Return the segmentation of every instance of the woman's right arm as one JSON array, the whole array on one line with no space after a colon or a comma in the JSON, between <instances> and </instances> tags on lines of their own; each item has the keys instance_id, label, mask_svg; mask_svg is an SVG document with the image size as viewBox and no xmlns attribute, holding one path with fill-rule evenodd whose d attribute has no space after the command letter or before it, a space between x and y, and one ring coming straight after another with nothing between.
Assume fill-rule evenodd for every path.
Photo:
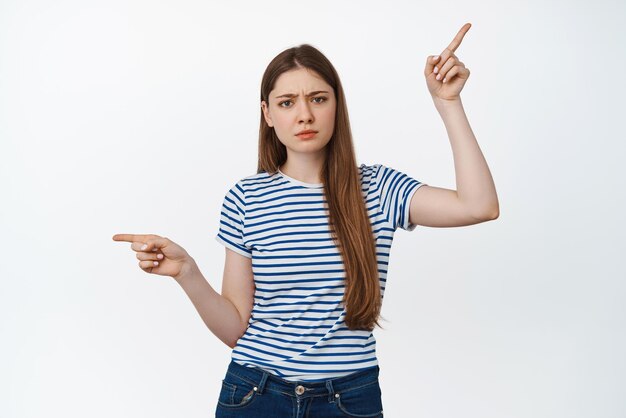
<instances>
[{"instance_id":1,"label":"woman's right arm","mask_svg":"<svg viewBox=\"0 0 626 418\"><path fill-rule=\"evenodd\" d=\"M225 265L222 286L222 294L217 293L205 279L194 261L190 264L190 268L182 271L180 276L176 279L190 299L206 325L217 337L230 347L234 348L238 340L246 331L253 306L254 286L251 259L238 254L226 247Z\"/></svg>"},{"instance_id":2,"label":"woman's right arm","mask_svg":"<svg viewBox=\"0 0 626 418\"><path fill-rule=\"evenodd\" d=\"M226 257L222 288L222 294L217 293L202 275L194 259L180 246L167 238L152 234L115 234L112 240L131 242L131 249L137 253L140 268L149 273L172 277L178 282L189 297L204 322L217 337L230 347L234 348L239 338L245 333L252 310L255 291L251 259L226 248Z\"/></svg>"}]
</instances>

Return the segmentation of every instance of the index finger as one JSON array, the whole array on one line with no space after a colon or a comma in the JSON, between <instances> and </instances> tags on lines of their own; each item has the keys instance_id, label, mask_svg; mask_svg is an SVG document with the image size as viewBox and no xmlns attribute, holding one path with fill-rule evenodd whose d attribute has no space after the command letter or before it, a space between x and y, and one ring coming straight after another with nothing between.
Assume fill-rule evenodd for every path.
<instances>
[{"instance_id":1,"label":"index finger","mask_svg":"<svg viewBox=\"0 0 626 418\"><path fill-rule=\"evenodd\" d=\"M470 28L471 27L471 23L466 23L459 31L457 34L448 46L447 49L451 50L453 52L459 47L465 35Z\"/></svg>"},{"instance_id":2,"label":"index finger","mask_svg":"<svg viewBox=\"0 0 626 418\"><path fill-rule=\"evenodd\" d=\"M148 241L149 237L148 235L138 234L116 234L112 237L114 241L116 241L137 242L143 242Z\"/></svg>"}]
</instances>

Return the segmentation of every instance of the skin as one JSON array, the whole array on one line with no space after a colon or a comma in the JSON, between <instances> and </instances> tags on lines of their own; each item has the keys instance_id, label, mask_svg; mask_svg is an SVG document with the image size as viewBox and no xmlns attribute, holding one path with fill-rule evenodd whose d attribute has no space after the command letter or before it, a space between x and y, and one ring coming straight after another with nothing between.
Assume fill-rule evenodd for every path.
<instances>
[{"instance_id":1,"label":"skin","mask_svg":"<svg viewBox=\"0 0 626 418\"><path fill-rule=\"evenodd\" d=\"M446 128L453 153L457 189L453 190L431 186L422 186L416 191L411 200L409 222L413 224L434 227L453 227L470 225L499 218L499 204L494 183L488 166L470 126L461 101L460 93L469 77L470 72L455 54L471 24L466 22L440 55L427 57L424 74L429 92Z\"/></svg>"},{"instance_id":2,"label":"skin","mask_svg":"<svg viewBox=\"0 0 626 418\"><path fill-rule=\"evenodd\" d=\"M427 63L424 72L429 92L434 100L445 100L449 101L460 100L460 93L469 77L470 72L454 53L460 45L466 33L470 30L471 24L467 23L462 27L448 46L444 49L440 55L432 56L428 57Z\"/></svg>"},{"instance_id":3,"label":"skin","mask_svg":"<svg viewBox=\"0 0 626 418\"><path fill-rule=\"evenodd\" d=\"M324 148L333 136L336 107L336 99L332 87L328 84L314 71L304 68L300 68L282 74L277 78L274 88L269 95L269 103L262 101L261 106L264 118L269 126L274 128L275 132L287 151L287 160L280 170L287 175L298 180L309 183L322 183L321 169L325 156ZM309 139L301 139L295 135L306 128L319 131L314 137ZM317 91L324 91L328 93L316 93L308 98L309 94ZM295 97L276 97L292 93Z\"/></svg>"},{"instance_id":4,"label":"skin","mask_svg":"<svg viewBox=\"0 0 626 418\"><path fill-rule=\"evenodd\" d=\"M146 272L160 275L169 276L179 281L184 272L191 269L190 264L195 262L183 248L167 238L152 234L116 234L112 237L114 241L122 241L131 243L131 249L136 252L136 257L140 260L139 267Z\"/></svg>"}]
</instances>

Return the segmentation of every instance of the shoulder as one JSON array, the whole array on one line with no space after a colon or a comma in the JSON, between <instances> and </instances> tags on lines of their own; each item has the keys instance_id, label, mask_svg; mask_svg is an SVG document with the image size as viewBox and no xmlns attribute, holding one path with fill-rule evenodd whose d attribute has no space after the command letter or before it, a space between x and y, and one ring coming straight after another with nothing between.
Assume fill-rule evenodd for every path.
<instances>
[{"instance_id":1,"label":"shoulder","mask_svg":"<svg viewBox=\"0 0 626 418\"><path fill-rule=\"evenodd\" d=\"M242 194L250 190L253 190L260 185L275 177L275 175L268 174L267 172L263 171L263 172L252 174L244 177L240 177L235 183L230 185L229 191L234 192L238 192Z\"/></svg>"},{"instance_id":2,"label":"shoulder","mask_svg":"<svg viewBox=\"0 0 626 418\"><path fill-rule=\"evenodd\" d=\"M370 164L362 163L358 168L359 173L362 178L375 178L380 169L382 165L378 163L374 163Z\"/></svg>"},{"instance_id":3,"label":"shoulder","mask_svg":"<svg viewBox=\"0 0 626 418\"><path fill-rule=\"evenodd\" d=\"M239 205L245 207L247 202L254 202L256 197L263 194L264 190L276 184L279 181L278 174L270 174L264 171L262 172L253 174L243 177L241 177L233 183L231 185L226 192L226 196L237 201Z\"/></svg>"},{"instance_id":4,"label":"shoulder","mask_svg":"<svg viewBox=\"0 0 626 418\"><path fill-rule=\"evenodd\" d=\"M374 185L380 183L382 178L396 171L392 168L382 163L374 163L368 164L362 163L359 167L359 172L363 182L370 181Z\"/></svg>"}]
</instances>

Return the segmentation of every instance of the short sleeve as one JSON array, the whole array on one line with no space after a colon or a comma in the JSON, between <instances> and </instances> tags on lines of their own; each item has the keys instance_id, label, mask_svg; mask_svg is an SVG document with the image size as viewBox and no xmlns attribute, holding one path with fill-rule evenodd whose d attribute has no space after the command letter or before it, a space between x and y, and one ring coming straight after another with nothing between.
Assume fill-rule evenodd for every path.
<instances>
[{"instance_id":1,"label":"short sleeve","mask_svg":"<svg viewBox=\"0 0 626 418\"><path fill-rule=\"evenodd\" d=\"M411 199L418 188L426 184L421 182L402 172L380 164L375 164L375 178L381 210L394 230L401 228L407 231L413 231L417 225L409 223L409 212Z\"/></svg>"},{"instance_id":2,"label":"short sleeve","mask_svg":"<svg viewBox=\"0 0 626 418\"><path fill-rule=\"evenodd\" d=\"M218 242L236 252L248 258L252 258L252 252L250 248L244 244L245 196L244 191L241 186L241 182L237 182L226 194L223 200L220 217L219 229L215 238Z\"/></svg>"}]
</instances>

